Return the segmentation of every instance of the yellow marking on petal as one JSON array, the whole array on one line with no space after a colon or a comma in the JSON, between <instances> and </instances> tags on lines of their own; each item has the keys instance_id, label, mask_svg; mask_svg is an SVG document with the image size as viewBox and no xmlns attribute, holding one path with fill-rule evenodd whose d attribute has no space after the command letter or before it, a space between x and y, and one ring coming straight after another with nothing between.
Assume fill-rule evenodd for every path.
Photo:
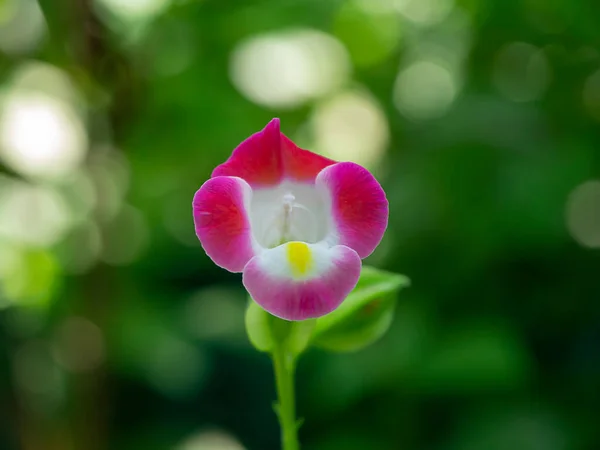
<instances>
[{"instance_id":1,"label":"yellow marking on petal","mask_svg":"<svg viewBox=\"0 0 600 450\"><path fill-rule=\"evenodd\" d=\"M305 275L310 269L313 263L310 248L305 242L289 242L287 245L287 256L292 272L295 277L299 277Z\"/></svg>"}]
</instances>

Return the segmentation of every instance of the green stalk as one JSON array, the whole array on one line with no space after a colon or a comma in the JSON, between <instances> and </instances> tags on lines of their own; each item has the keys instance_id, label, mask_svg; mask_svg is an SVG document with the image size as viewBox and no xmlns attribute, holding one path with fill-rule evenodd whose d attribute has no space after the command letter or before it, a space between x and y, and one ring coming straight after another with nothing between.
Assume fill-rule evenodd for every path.
<instances>
[{"instance_id":1,"label":"green stalk","mask_svg":"<svg viewBox=\"0 0 600 450\"><path fill-rule=\"evenodd\" d=\"M286 352L282 345L277 345L272 354L274 366L278 398L277 413L281 428L281 432L282 450L299 450L300 448L297 436L297 424L295 416L295 403L294 378L295 362L293 356Z\"/></svg>"}]
</instances>

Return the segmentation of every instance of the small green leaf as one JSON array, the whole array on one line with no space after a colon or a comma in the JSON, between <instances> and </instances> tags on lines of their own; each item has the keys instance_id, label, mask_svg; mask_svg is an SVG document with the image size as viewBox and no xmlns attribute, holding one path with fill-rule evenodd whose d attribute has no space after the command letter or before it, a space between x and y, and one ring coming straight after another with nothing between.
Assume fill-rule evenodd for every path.
<instances>
[{"instance_id":1,"label":"small green leaf","mask_svg":"<svg viewBox=\"0 0 600 450\"><path fill-rule=\"evenodd\" d=\"M251 299L249 299L245 317L246 332L251 343L257 350L264 352L269 352L273 350L274 346L274 342L270 325L270 315L259 306Z\"/></svg>"},{"instance_id":2,"label":"small green leaf","mask_svg":"<svg viewBox=\"0 0 600 450\"><path fill-rule=\"evenodd\" d=\"M285 348L295 356L299 355L307 348L310 343L312 335L316 325L316 320L312 319L298 322L292 322L292 328L285 343Z\"/></svg>"},{"instance_id":3,"label":"small green leaf","mask_svg":"<svg viewBox=\"0 0 600 450\"><path fill-rule=\"evenodd\" d=\"M263 309L251 299L249 299L245 320L246 328L249 339L253 346L260 351L267 352L273 352L276 345L282 345L286 351L295 357L303 352L310 342L313 330L316 324L315 320L309 320L294 322L280 319L270 314Z\"/></svg>"},{"instance_id":4,"label":"small green leaf","mask_svg":"<svg viewBox=\"0 0 600 450\"><path fill-rule=\"evenodd\" d=\"M383 271L370 267L363 267L359 281L355 288L338 309L327 315L317 319L311 342L315 345L329 350L341 352L358 350L376 341L387 331L392 322L396 297L400 289L409 285L410 281L405 276Z\"/></svg>"}]
</instances>

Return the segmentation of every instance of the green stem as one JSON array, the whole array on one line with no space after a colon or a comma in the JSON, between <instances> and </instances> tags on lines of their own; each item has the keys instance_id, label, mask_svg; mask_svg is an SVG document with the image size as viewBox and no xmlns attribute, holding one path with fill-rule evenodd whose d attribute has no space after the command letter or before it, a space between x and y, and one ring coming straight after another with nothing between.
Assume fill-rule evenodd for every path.
<instances>
[{"instance_id":1,"label":"green stem","mask_svg":"<svg viewBox=\"0 0 600 450\"><path fill-rule=\"evenodd\" d=\"M274 365L278 399L278 404L277 413L281 428L281 432L282 450L300 450L297 434L297 425L295 415L294 371L295 367L295 363L294 359L281 345L277 345L272 355Z\"/></svg>"}]
</instances>

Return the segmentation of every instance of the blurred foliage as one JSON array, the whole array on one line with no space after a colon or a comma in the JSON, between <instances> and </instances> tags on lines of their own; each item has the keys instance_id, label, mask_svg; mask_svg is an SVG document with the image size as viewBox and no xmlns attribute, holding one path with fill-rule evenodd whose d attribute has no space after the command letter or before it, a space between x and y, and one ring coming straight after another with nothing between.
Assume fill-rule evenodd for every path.
<instances>
[{"instance_id":1,"label":"blurred foliage","mask_svg":"<svg viewBox=\"0 0 600 450\"><path fill-rule=\"evenodd\" d=\"M353 354L332 354L313 349L301 361L297 378L302 442L310 450L473 450L593 450L599 448L598 407L600 400L600 159L600 10L596 1L539 0L0 0L0 448L29 450L172 449L179 450L278 449L278 427L270 406L275 394L269 358L252 347L243 331L246 299L239 276L222 271L205 256L194 234L190 207L193 193L239 142L277 116L285 133L306 148L367 165L380 179L390 200L390 230L367 264L410 276L413 285L398 298L390 331L372 346Z\"/></svg>"}]
</instances>

